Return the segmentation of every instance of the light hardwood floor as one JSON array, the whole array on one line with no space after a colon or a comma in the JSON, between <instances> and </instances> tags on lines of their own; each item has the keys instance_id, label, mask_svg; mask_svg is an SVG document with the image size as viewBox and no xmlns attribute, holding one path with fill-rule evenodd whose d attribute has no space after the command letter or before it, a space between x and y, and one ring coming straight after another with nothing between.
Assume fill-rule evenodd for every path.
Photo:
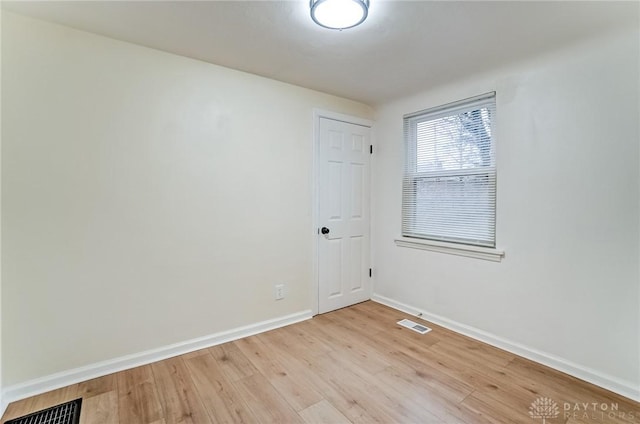
<instances>
[{"instance_id":1,"label":"light hardwood floor","mask_svg":"<svg viewBox=\"0 0 640 424\"><path fill-rule=\"evenodd\" d=\"M294 325L67 387L8 405L3 421L83 396L81 424L121 423L126 424L216 423L220 422L275 423L542 423L542 417L533 419L529 414L531 403L544 396L559 406L557 418L547 418L545 423L640 423L640 404L564 374L434 325L430 333L422 335L396 325L396 321L410 316L373 302L365 302ZM565 403L572 409L565 412Z\"/></svg>"}]
</instances>

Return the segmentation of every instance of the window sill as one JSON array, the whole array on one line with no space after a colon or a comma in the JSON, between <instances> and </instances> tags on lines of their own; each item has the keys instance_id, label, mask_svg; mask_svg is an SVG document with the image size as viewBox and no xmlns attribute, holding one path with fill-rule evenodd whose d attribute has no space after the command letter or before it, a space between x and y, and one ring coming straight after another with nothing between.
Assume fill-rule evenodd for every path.
<instances>
[{"instance_id":1,"label":"window sill","mask_svg":"<svg viewBox=\"0 0 640 424\"><path fill-rule=\"evenodd\" d=\"M397 246L417 249L437 252L480 259L497 262L501 262L505 252L492 248L478 247L452 243L420 239L400 237L394 240Z\"/></svg>"}]
</instances>

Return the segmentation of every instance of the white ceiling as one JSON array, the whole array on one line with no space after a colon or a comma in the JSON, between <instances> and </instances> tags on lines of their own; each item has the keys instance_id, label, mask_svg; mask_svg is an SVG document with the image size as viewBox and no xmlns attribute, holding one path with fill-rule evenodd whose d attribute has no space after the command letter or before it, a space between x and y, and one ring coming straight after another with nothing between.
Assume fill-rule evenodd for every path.
<instances>
[{"instance_id":1,"label":"white ceiling","mask_svg":"<svg viewBox=\"0 0 640 424\"><path fill-rule=\"evenodd\" d=\"M5 9L138 44L256 74L375 105L383 102L553 49L602 32L625 27L639 27L640 2L579 2L391 1L371 0L369 19L359 27L340 32L321 28L310 20L307 0L289 1L88 1L2 2Z\"/></svg>"}]
</instances>

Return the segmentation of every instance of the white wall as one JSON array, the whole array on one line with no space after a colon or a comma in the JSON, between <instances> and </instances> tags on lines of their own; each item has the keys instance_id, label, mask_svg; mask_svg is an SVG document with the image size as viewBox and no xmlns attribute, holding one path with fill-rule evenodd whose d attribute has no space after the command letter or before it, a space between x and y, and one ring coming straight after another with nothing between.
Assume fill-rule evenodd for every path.
<instances>
[{"instance_id":1,"label":"white wall","mask_svg":"<svg viewBox=\"0 0 640 424\"><path fill-rule=\"evenodd\" d=\"M362 104L189 59L6 13L2 14L2 246L2 357L5 386L80 366L310 309L312 269L311 175L312 111L315 107L371 118L372 109ZM282 282L287 284L287 299L273 301L273 285Z\"/></svg>"},{"instance_id":2,"label":"white wall","mask_svg":"<svg viewBox=\"0 0 640 424\"><path fill-rule=\"evenodd\" d=\"M2 162L1 158L2 144L2 103L0 100L0 417L4 413L6 406L3 397L2 370L2 327L1 323L2 313L2 263L1 259L2 255L2 206L1 208L2 200L1 192L2 188ZM0 93L2 93L2 56L0 53ZM2 18L2 11L0 7L0 23ZM1 32L0 30L0 46L2 41Z\"/></svg>"},{"instance_id":3,"label":"white wall","mask_svg":"<svg viewBox=\"0 0 640 424\"><path fill-rule=\"evenodd\" d=\"M543 353L547 357L578 368L594 379L631 395L640 396L640 283L638 261L640 256L639 203L640 190L639 143L639 38L637 30L600 37L521 64L380 106L377 114L376 137L379 145L374 160L373 240L376 294L438 316ZM497 91L497 245L507 253L505 259L499 263L395 246L393 239L400 235L401 207L401 179L403 163L402 115L491 91Z\"/></svg>"}]
</instances>

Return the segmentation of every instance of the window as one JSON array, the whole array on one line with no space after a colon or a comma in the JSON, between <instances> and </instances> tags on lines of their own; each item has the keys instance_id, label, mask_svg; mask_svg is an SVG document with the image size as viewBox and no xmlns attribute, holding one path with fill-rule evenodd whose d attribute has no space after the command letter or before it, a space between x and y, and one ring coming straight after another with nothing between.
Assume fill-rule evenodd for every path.
<instances>
[{"instance_id":1,"label":"window","mask_svg":"<svg viewBox=\"0 0 640 424\"><path fill-rule=\"evenodd\" d=\"M488 94L404 116L404 137L406 145L406 164L403 181L402 220L402 235L406 237L456 243L491 248L495 247L496 175L493 121L495 117L495 93Z\"/></svg>"}]
</instances>

